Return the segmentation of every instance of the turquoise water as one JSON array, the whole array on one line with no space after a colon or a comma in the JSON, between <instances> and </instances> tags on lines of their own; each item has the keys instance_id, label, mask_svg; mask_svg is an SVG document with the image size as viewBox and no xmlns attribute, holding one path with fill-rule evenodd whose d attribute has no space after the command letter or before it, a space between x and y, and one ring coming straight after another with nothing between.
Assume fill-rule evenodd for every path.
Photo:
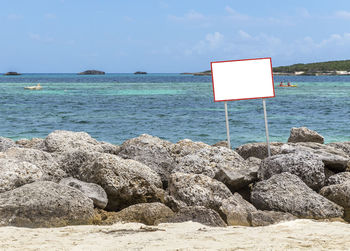
<instances>
[{"instance_id":1,"label":"turquoise water","mask_svg":"<svg viewBox=\"0 0 350 251\"><path fill-rule=\"evenodd\" d=\"M20 76L0 76L0 91L1 95L0 108L0 136L16 139L22 138L43 137L54 130L60 129L87 132L96 139L118 144L130 138L146 133L174 142L186 138L211 144L226 138L224 103L213 103L211 78L204 76L192 76L176 74L149 74L145 75L123 74L107 74L103 76L80 76L73 74L25 74ZM287 141L291 127L307 126L325 136L326 142L350 140L350 76L306 77L275 77L275 86L276 97L266 100L271 141ZM265 140L264 118L261 100L228 102L232 146L236 146L250 142L259 142ZM282 79L298 85L298 88L281 88L276 86ZM23 87L40 83L44 90L36 91L27 91Z\"/></svg>"}]
</instances>

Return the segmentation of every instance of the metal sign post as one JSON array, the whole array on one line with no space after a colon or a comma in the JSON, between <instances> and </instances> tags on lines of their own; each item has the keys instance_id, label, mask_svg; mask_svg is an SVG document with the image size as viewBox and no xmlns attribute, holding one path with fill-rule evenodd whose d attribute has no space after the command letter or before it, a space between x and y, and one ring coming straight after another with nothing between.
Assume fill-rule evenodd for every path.
<instances>
[{"instance_id":1,"label":"metal sign post","mask_svg":"<svg viewBox=\"0 0 350 251\"><path fill-rule=\"evenodd\" d=\"M225 108L225 115L226 121L227 137L227 145L229 149L231 149L230 138L229 126L228 115L227 103L226 101L224 102Z\"/></svg>"},{"instance_id":2,"label":"metal sign post","mask_svg":"<svg viewBox=\"0 0 350 251\"><path fill-rule=\"evenodd\" d=\"M265 121L266 138L267 145L268 155L269 158L271 155L269 140L268 124L267 118L266 105L264 97L262 100L263 102L264 117Z\"/></svg>"},{"instance_id":3,"label":"metal sign post","mask_svg":"<svg viewBox=\"0 0 350 251\"><path fill-rule=\"evenodd\" d=\"M231 149L230 138L229 125L227 105L227 101L245 100L254 99L262 99L264 111L267 147L268 156L271 156L269 141L268 125L266 111L266 106L264 98L271 98L275 97L272 66L271 58L266 58L244 59L237 60L221 61L211 62L212 81L213 89L214 102L224 102L225 106L225 111L227 135L227 146Z\"/></svg>"}]
</instances>

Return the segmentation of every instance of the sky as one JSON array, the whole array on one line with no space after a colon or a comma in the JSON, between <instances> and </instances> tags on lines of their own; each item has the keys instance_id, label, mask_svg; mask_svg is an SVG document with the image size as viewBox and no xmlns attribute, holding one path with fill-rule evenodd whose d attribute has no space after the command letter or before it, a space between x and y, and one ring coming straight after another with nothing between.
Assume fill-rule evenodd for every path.
<instances>
[{"instance_id":1,"label":"sky","mask_svg":"<svg viewBox=\"0 0 350 251\"><path fill-rule=\"evenodd\" d=\"M350 0L244 0L104 0L0 0L0 49L0 72L14 71L31 73L74 73L89 69L95 69L113 73L125 73L139 71L159 73L194 72L210 69L210 62L215 61L270 57L274 66L325 61L350 59Z\"/></svg>"}]
</instances>

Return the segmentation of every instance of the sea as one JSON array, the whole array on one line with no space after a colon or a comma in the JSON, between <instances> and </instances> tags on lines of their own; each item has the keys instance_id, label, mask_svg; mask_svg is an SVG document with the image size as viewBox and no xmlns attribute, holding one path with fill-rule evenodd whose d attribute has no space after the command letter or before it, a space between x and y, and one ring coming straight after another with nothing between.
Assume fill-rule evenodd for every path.
<instances>
[{"instance_id":1,"label":"sea","mask_svg":"<svg viewBox=\"0 0 350 251\"><path fill-rule=\"evenodd\" d=\"M54 130L85 131L97 140L118 144L145 133L173 142L186 139L212 144L226 139L225 111L223 102L214 102L211 76L198 76L175 74L154 73L145 75L125 74L86 75L68 74L25 74L18 76L0 76L0 136L17 140L22 138L45 137ZM275 88L275 97L266 99L267 116L270 141L287 142L291 128L305 126L320 133L325 139L326 143L333 142L350 141L350 76L274 76ZM266 140L262 99L228 101L228 109L231 143L233 147L252 142L262 142ZM277 87L280 81L289 82L298 86L294 88ZM42 90L25 90L25 86L32 86L39 83L43 86Z\"/></svg>"}]
</instances>

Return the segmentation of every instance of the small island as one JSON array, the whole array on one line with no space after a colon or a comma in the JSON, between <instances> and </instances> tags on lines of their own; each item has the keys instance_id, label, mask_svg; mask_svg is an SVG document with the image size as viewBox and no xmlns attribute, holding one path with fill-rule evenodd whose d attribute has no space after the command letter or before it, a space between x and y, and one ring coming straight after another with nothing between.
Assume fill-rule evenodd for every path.
<instances>
[{"instance_id":1,"label":"small island","mask_svg":"<svg viewBox=\"0 0 350 251\"><path fill-rule=\"evenodd\" d=\"M209 70L201 72L199 72L190 73L190 72L181 73L182 75L186 75L201 76L211 76L211 71Z\"/></svg>"},{"instance_id":2,"label":"small island","mask_svg":"<svg viewBox=\"0 0 350 251\"><path fill-rule=\"evenodd\" d=\"M16 72L8 72L3 75L8 76L15 76L22 75L20 73Z\"/></svg>"},{"instance_id":3,"label":"small island","mask_svg":"<svg viewBox=\"0 0 350 251\"><path fill-rule=\"evenodd\" d=\"M290 65L291 66L285 66L273 67L273 75L292 76L296 76L300 75L305 76L312 76L335 75L350 75L350 60L340 60L338 61L332 61L322 62L303 64L302 63ZM188 72L180 74L186 75L201 76L210 76L212 71L208 70L207 71L191 73Z\"/></svg>"},{"instance_id":4,"label":"small island","mask_svg":"<svg viewBox=\"0 0 350 251\"><path fill-rule=\"evenodd\" d=\"M86 70L86 71L78 73L78 75L104 75L105 73L105 72L97 70Z\"/></svg>"},{"instance_id":5,"label":"small island","mask_svg":"<svg viewBox=\"0 0 350 251\"><path fill-rule=\"evenodd\" d=\"M332 61L322 62L303 64L300 63L287 66L274 67L273 69L274 75L309 75L313 76L326 75L350 75L350 60L341 60L337 61Z\"/></svg>"},{"instance_id":6,"label":"small island","mask_svg":"<svg viewBox=\"0 0 350 251\"><path fill-rule=\"evenodd\" d=\"M147 74L147 72L139 71L137 71L133 74Z\"/></svg>"}]
</instances>

